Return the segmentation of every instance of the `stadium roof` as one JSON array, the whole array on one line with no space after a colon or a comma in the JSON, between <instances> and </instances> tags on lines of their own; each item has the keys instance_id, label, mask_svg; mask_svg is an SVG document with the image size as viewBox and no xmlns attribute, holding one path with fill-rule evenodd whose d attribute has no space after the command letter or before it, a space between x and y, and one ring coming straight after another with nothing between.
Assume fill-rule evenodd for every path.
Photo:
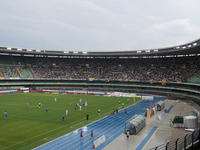
<instances>
[{"instance_id":1,"label":"stadium roof","mask_svg":"<svg viewBox=\"0 0 200 150\"><path fill-rule=\"evenodd\" d=\"M90 51L92 52L82 51L64 51L46 50L26 49L16 48L4 47L0 47L0 54L3 55L8 55L27 56L35 56L60 57L141 57L168 56L179 56L196 55L200 54L200 39L197 40L186 44L181 45L163 48L153 49L138 50L122 51L116 51L98 52Z\"/></svg>"}]
</instances>

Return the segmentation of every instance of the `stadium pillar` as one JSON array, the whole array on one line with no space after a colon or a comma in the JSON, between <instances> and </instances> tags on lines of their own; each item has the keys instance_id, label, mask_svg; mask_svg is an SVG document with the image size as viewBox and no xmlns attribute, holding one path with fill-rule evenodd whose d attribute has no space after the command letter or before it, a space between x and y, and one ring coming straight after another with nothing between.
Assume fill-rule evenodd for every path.
<instances>
[{"instance_id":1,"label":"stadium pillar","mask_svg":"<svg viewBox=\"0 0 200 150\"><path fill-rule=\"evenodd\" d=\"M186 150L187 144L187 135L185 135L184 140L184 150Z\"/></svg>"},{"instance_id":2,"label":"stadium pillar","mask_svg":"<svg viewBox=\"0 0 200 150\"><path fill-rule=\"evenodd\" d=\"M165 150L168 150L169 141L168 143L167 141L166 148Z\"/></svg>"},{"instance_id":3,"label":"stadium pillar","mask_svg":"<svg viewBox=\"0 0 200 150\"><path fill-rule=\"evenodd\" d=\"M179 149L178 148L178 142L179 138L177 138L176 142L176 146L175 150Z\"/></svg>"},{"instance_id":4,"label":"stadium pillar","mask_svg":"<svg viewBox=\"0 0 200 150\"><path fill-rule=\"evenodd\" d=\"M199 138L198 136L199 140L199 148L200 146L200 127L199 130Z\"/></svg>"},{"instance_id":5,"label":"stadium pillar","mask_svg":"<svg viewBox=\"0 0 200 150\"><path fill-rule=\"evenodd\" d=\"M194 132L192 132L192 145L191 149L193 150L194 137Z\"/></svg>"}]
</instances>

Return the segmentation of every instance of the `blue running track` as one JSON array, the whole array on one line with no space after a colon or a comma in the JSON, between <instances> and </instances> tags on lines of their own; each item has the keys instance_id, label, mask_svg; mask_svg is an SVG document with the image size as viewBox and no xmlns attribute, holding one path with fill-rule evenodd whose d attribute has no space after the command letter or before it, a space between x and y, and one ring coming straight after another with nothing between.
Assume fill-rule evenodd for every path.
<instances>
[{"instance_id":1,"label":"blue running track","mask_svg":"<svg viewBox=\"0 0 200 150\"><path fill-rule=\"evenodd\" d=\"M167 111L167 113L169 113L173 107L175 105L171 105Z\"/></svg>"},{"instance_id":2,"label":"blue running track","mask_svg":"<svg viewBox=\"0 0 200 150\"><path fill-rule=\"evenodd\" d=\"M142 142L140 144L137 148L136 150L142 150L145 145L149 140L151 137L155 132L158 128L156 125L153 129L152 127L152 129Z\"/></svg>"},{"instance_id":3,"label":"blue running track","mask_svg":"<svg viewBox=\"0 0 200 150\"><path fill-rule=\"evenodd\" d=\"M146 102L147 101L141 101L138 103L127 108L127 114L124 114L124 111L122 110L117 114L110 115L87 126L87 131L83 131L83 137L84 138L80 139L80 133L81 129L78 129L77 132L71 132L65 135L47 143L35 148L34 150L92 150L93 141L105 134L106 138L106 142L97 148L95 149L100 150L104 148L104 147L124 132L125 126L125 121L129 119L136 114L140 114L144 115L147 108L151 106L156 102L160 100L164 100L167 98L165 97L154 97L154 99L155 100ZM92 129L94 133L94 138L90 138L90 133Z\"/></svg>"}]
</instances>

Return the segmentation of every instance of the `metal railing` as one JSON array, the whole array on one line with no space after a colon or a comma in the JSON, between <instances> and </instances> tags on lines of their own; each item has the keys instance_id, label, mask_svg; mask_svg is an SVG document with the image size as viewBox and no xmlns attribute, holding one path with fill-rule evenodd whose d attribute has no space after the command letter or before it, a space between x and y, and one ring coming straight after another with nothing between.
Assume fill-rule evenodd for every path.
<instances>
[{"instance_id":1,"label":"metal railing","mask_svg":"<svg viewBox=\"0 0 200 150\"><path fill-rule=\"evenodd\" d=\"M166 143L155 147L150 149L151 150L185 150L191 148L189 149L193 149L195 145L200 147L200 129L198 129L194 131L178 138L173 140L171 140Z\"/></svg>"}]
</instances>

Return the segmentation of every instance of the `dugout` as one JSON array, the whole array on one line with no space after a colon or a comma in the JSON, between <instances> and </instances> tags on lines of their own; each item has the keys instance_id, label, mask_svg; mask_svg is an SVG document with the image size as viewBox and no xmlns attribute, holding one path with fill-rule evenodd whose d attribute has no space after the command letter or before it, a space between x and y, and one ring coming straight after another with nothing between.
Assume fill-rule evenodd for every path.
<instances>
[{"instance_id":1,"label":"dugout","mask_svg":"<svg viewBox=\"0 0 200 150\"><path fill-rule=\"evenodd\" d=\"M179 128L183 128L184 126L184 117L182 116L175 116L172 122L173 123L173 127Z\"/></svg>"},{"instance_id":2,"label":"dugout","mask_svg":"<svg viewBox=\"0 0 200 150\"><path fill-rule=\"evenodd\" d=\"M146 122L145 117L141 115L134 115L133 117L126 121L125 126L125 130L126 132L129 131L130 135L136 134L145 126Z\"/></svg>"},{"instance_id":3,"label":"dugout","mask_svg":"<svg viewBox=\"0 0 200 150\"><path fill-rule=\"evenodd\" d=\"M157 109L155 110L159 111L163 110L165 106L165 105L164 101L160 101L156 103L156 107Z\"/></svg>"}]
</instances>

